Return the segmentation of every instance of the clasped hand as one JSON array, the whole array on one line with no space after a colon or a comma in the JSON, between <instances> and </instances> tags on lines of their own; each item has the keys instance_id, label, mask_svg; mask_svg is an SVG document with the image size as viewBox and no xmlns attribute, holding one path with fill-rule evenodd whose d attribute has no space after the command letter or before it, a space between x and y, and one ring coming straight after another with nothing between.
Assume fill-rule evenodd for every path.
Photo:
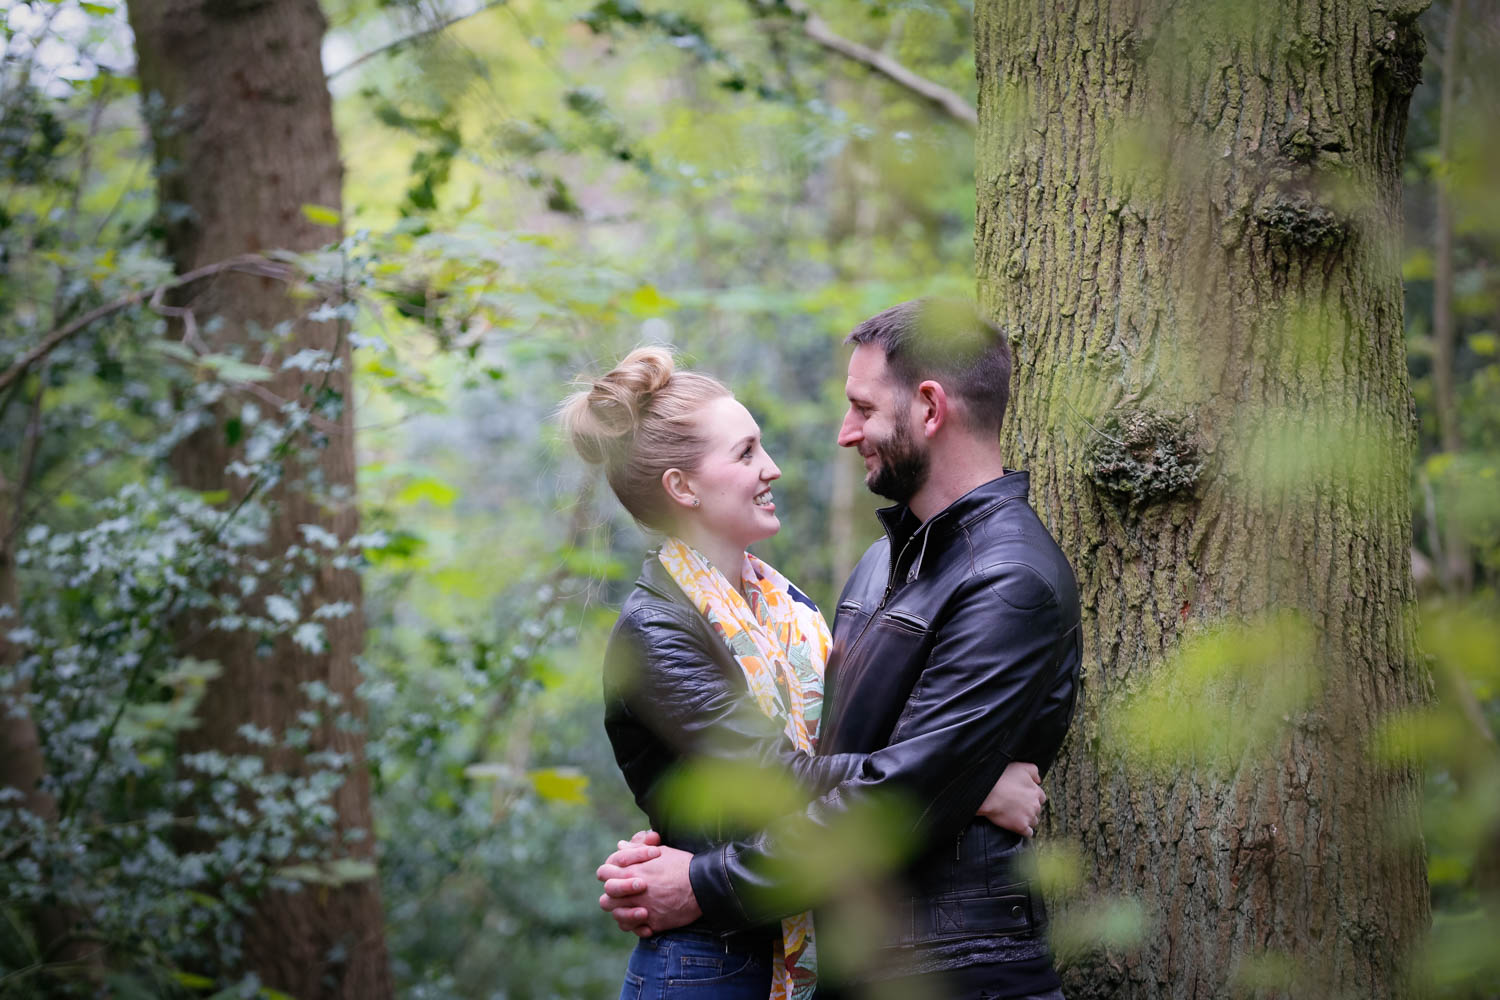
<instances>
[{"instance_id":1,"label":"clasped hand","mask_svg":"<svg viewBox=\"0 0 1500 1000\"><path fill-rule=\"evenodd\" d=\"M690 853L661 845L660 836L654 831L640 831L628 841L620 841L617 849L595 873L604 884L604 894L598 899L601 908L612 914L619 928L643 937L691 923L701 915L689 878Z\"/></svg>"},{"instance_id":2,"label":"clasped hand","mask_svg":"<svg viewBox=\"0 0 1500 1000\"><path fill-rule=\"evenodd\" d=\"M640 831L628 841L619 841L618 848L595 872L605 891L599 898L600 907L611 914L620 928L643 938L693 922L702 915L689 880L690 853L664 846L655 831ZM1033 836L1047 798L1040 784L1040 773L1034 764L1019 761L1010 763L985 798L977 813L997 826L1027 837Z\"/></svg>"}]
</instances>

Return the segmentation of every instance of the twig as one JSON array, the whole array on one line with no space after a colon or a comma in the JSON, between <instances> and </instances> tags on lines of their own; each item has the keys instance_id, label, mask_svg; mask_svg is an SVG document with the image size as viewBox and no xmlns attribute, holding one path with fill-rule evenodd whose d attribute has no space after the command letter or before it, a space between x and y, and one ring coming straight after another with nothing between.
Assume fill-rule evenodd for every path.
<instances>
[{"instance_id":1,"label":"twig","mask_svg":"<svg viewBox=\"0 0 1500 1000\"><path fill-rule=\"evenodd\" d=\"M399 38L356 57L348 63L326 74L325 81L331 81L336 77L379 56L404 46L416 40L443 32L448 28L496 7L505 5L509 0L490 0L479 8L466 14L456 16L438 24Z\"/></svg>"},{"instance_id":2,"label":"twig","mask_svg":"<svg viewBox=\"0 0 1500 1000\"><path fill-rule=\"evenodd\" d=\"M970 129L977 128L977 112L960 94L920 76L889 56L838 35L801 0L782 0L786 9L801 19L803 32L812 40L826 49L869 68L931 103Z\"/></svg>"},{"instance_id":3,"label":"twig","mask_svg":"<svg viewBox=\"0 0 1500 1000\"><path fill-rule=\"evenodd\" d=\"M290 267L258 255L247 254L203 266L157 286L141 290L100 306L71 321L48 332L35 347L25 353L0 376L0 392L4 390L25 373L30 367L72 336L103 318L141 303L162 293L226 271L239 271L287 280L293 271Z\"/></svg>"}]
</instances>

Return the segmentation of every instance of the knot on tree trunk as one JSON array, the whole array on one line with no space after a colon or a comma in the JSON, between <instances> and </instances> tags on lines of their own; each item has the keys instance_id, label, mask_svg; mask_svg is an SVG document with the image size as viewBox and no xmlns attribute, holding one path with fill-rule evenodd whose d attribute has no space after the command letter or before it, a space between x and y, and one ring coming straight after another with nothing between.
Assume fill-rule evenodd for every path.
<instances>
[{"instance_id":1,"label":"knot on tree trunk","mask_svg":"<svg viewBox=\"0 0 1500 1000\"><path fill-rule=\"evenodd\" d=\"M1415 6L1414 11L1406 9L1393 9L1383 18L1377 16L1372 23L1372 46L1374 53L1371 62L1372 73L1393 95L1402 96L1409 95L1421 80L1422 65L1426 50L1425 39L1415 21L1416 14L1426 7L1426 3Z\"/></svg>"},{"instance_id":2,"label":"knot on tree trunk","mask_svg":"<svg viewBox=\"0 0 1500 1000\"><path fill-rule=\"evenodd\" d=\"M1265 193L1255 210L1254 219L1271 238L1287 245L1305 249L1321 248L1334 248L1342 244L1348 232L1348 221L1332 209L1318 202L1306 190L1276 189Z\"/></svg>"},{"instance_id":3,"label":"knot on tree trunk","mask_svg":"<svg viewBox=\"0 0 1500 1000\"><path fill-rule=\"evenodd\" d=\"M1202 469L1194 422L1188 417L1178 414L1140 409L1114 413L1096 431L1086 451L1089 477L1096 487L1118 506L1133 511L1193 488L1200 478Z\"/></svg>"}]
</instances>

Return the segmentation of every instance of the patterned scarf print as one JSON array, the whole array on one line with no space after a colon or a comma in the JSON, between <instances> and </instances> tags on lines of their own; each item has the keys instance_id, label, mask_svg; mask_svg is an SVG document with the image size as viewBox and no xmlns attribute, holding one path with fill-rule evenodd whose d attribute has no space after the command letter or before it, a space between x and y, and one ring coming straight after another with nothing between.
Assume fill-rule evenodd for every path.
<instances>
[{"instance_id":1,"label":"patterned scarf print","mask_svg":"<svg viewBox=\"0 0 1500 1000\"><path fill-rule=\"evenodd\" d=\"M677 538L669 538L660 550L659 561L725 642L741 668L756 703L767 716L783 723L787 738L803 753L814 753L822 707L824 668L831 645L831 635L824 619L814 606L794 598L791 582L770 566L746 551L741 571L746 598L701 554ZM775 947L771 1000L809 1000L816 985L816 953L811 912L805 912L782 920L782 937Z\"/></svg>"}]
</instances>

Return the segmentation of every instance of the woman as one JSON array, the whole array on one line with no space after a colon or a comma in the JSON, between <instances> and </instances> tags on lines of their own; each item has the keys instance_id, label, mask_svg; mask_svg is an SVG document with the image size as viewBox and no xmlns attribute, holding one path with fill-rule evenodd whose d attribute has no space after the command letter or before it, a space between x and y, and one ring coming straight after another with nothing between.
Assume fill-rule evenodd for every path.
<instances>
[{"instance_id":1,"label":"woman","mask_svg":"<svg viewBox=\"0 0 1500 1000\"><path fill-rule=\"evenodd\" d=\"M815 755L824 669L831 642L828 626L811 601L777 571L745 550L779 530L771 484L781 473L763 449L757 423L722 383L704 374L675 370L671 355L661 348L640 348L564 403L561 420L583 459L602 466L617 498L644 528L665 536L660 549L648 557L613 630L605 661L606 730L627 783L665 844L694 852L750 831L738 802L693 802L674 778L703 763L755 768L769 778L791 776L803 797L812 798L859 772L864 755ZM630 960L621 1000L643 993L755 1000L808 997L816 980L812 916L803 913L770 927L724 935L690 926L640 941ZM998 782L979 813L1014 832L1030 835L1044 799L1030 765L1015 763Z\"/></svg>"}]
</instances>

